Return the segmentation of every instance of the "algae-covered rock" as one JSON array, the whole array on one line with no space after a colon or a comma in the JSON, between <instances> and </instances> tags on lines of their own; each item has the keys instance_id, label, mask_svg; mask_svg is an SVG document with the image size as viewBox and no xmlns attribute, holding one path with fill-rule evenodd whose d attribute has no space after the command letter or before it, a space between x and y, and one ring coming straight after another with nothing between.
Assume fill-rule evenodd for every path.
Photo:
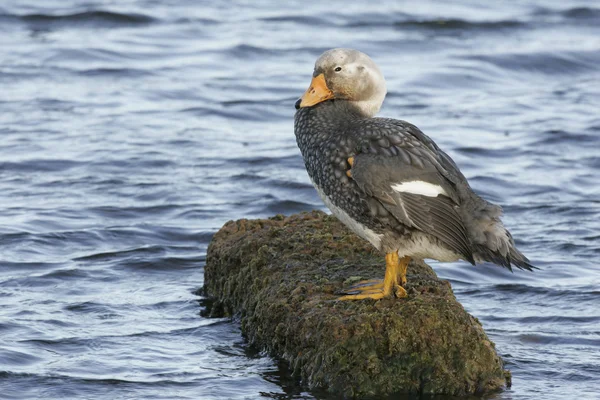
<instances>
[{"instance_id":1,"label":"algae-covered rock","mask_svg":"<svg viewBox=\"0 0 600 400\"><path fill-rule=\"evenodd\" d=\"M268 220L242 220L228 222L214 237L208 249L204 293L215 300L208 312L214 316L239 316L244 334L250 343L290 363L291 368L309 388L323 388L346 397L378 396L403 392L435 393L460 395L497 390L506 384L502 362L478 321L467 313L454 297L449 283L438 279L434 271L424 263L410 263L408 271L408 298L379 300L336 301L339 291L362 279L383 278L385 267L383 257L366 242L353 234L332 216L317 211L285 217L277 216Z\"/></svg>"}]
</instances>

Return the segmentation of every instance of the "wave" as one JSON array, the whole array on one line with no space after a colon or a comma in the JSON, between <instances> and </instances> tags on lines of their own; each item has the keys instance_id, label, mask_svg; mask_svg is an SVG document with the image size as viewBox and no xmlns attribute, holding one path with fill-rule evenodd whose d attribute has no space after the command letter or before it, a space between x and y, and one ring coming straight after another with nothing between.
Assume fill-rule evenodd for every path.
<instances>
[{"instance_id":1,"label":"wave","mask_svg":"<svg viewBox=\"0 0 600 400\"><path fill-rule=\"evenodd\" d=\"M290 23L309 26L313 28L318 26L327 27L335 26L342 28L367 28L387 26L402 29L452 30L500 30L524 27L528 23L515 19L483 21L474 21L458 18L427 18L423 19L406 13L396 12L389 14L368 12L357 15L351 15L335 13L328 13L327 18L313 15L282 15L259 18L259 20L269 23Z\"/></svg>"},{"instance_id":2,"label":"wave","mask_svg":"<svg viewBox=\"0 0 600 400\"><path fill-rule=\"evenodd\" d=\"M78 161L63 159L31 159L20 162L0 162L0 172L62 172L85 164Z\"/></svg>"},{"instance_id":3,"label":"wave","mask_svg":"<svg viewBox=\"0 0 600 400\"><path fill-rule=\"evenodd\" d=\"M293 23L303 25L308 25L313 27L318 26L330 26L330 22L328 18L323 18L315 16L307 15L281 15L277 16L263 17L257 19L268 23L272 22L281 23Z\"/></svg>"},{"instance_id":4,"label":"wave","mask_svg":"<svg viewBox=\"0 0 600 400\"><path fill-rule=\"evenodd\" d=\"M520 28L525 27L527 23L517 20L482 21L472 21L461 19L448 19L441 18L437 19L411 20L396 22L393 25L398 28L415 28L433 30L499 30Z\"/></svg>"},{"instance_id":5,"label":"wave","mask_svg":"<svg viewBox=\"0 0 600 400\"><path fill-rule=\"evenodd\" d=\"M37 25L41 27L49 25L71 25L101 27L113 27L116 25L128 26L135 25L146 25L157 21L157 19L147 15L135 13L128 14L99 10L60 15L42 14L26 14L22 15L12 14L0 14L0 21L11 22L20 22L32 25Z\"/></svg>"},{"instance_id":6,"label":"wave","mask_svg":"<svg viewBox=\"0 0 600 400\"><path fill-rule=\"evenodd\" d=\"M491 64L502 69L512 71L522 71L546 75L551 75L566 74L571 75L580 73L593 72L597 72L597 67L600 63L600 53L596 51L558 51L554 52L511 53L492 55L482 55L464 56L461 58L479 61Z\"/></svg>"},{"instance_id":7,"label":"wave","mask_svg":"<svg viewBox=\"0 0 600 400\"><path fill-rule=\"evenodd\" d=\"M600 9L591 7L574 7L561 10L556 10L545 8L540 9L535 12L534 15L539 16L559 16L568 19L574 19L578 20L587 19L593 19L597 20L600 19Z\"/></svg>"}]
</instances>

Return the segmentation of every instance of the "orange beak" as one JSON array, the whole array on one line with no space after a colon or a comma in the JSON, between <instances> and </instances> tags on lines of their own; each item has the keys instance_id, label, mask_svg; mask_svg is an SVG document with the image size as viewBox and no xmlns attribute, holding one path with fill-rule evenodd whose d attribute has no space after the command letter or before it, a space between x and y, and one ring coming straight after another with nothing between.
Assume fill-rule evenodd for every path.
<instances>
[{"instance_id":1,"label":"orange beak","mask_svg":"<svg viewBox=\"0 0 600 400\"><path fill-rule=\"evenodd\" d=\"M327 86L324 76L324 74L320 74L312 79L310 86L307 90L303 95L300 100L299 108L312 106L324 101L334 98L334 94Z\"/></svg>"}]
</instances>

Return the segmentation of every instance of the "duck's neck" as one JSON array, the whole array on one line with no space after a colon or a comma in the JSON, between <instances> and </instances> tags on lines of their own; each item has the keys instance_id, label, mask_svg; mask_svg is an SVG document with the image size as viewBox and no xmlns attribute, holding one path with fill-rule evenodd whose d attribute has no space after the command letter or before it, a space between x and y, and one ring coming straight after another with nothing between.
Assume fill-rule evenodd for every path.
<instances>
[{"instance_id":1,"label":"duck's neck","mask_svg":"<svg viewBox=\"0 0 600 400\"><path fill-rule=\"evenodd\" d=\"M379 99L371 99L373 100L351 101L347 101L351 107L357 110L363 118L373 118L379 111L383 102Z\"/></svg>"},{"instance_id":2,"label":"duck's neck","mask_svg":"<svg viewBox=\"0 0 600 400\"><path fill-rule=\"evenodd\" d=\"M314 112L325 117L331 121L339 120L344 121L356 119L372 118L379 109L380 108L366 102L339 100L334 99L319 104L313 108Z\"/></svg>"}]
</instances>

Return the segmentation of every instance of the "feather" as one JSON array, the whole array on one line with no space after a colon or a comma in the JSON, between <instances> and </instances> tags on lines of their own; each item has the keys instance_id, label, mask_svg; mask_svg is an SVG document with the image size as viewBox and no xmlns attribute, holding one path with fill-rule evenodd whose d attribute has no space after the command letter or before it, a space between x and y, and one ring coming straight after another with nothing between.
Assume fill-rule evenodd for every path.
<instances>
[{"instance_id":1,"label":"feather","mask_svg":"<svg viewBox=\"0 0 600 400\"><path fill-rule=\"evenodd\" d=\"M444 196L430 197L407 193L400 194L409 218L417 224L421 230L437 238L458 254L462 255L466 260L474 264L473 254L470 246L466 230L458 214L449 199Z\"/></svg>"}]
</instances>

